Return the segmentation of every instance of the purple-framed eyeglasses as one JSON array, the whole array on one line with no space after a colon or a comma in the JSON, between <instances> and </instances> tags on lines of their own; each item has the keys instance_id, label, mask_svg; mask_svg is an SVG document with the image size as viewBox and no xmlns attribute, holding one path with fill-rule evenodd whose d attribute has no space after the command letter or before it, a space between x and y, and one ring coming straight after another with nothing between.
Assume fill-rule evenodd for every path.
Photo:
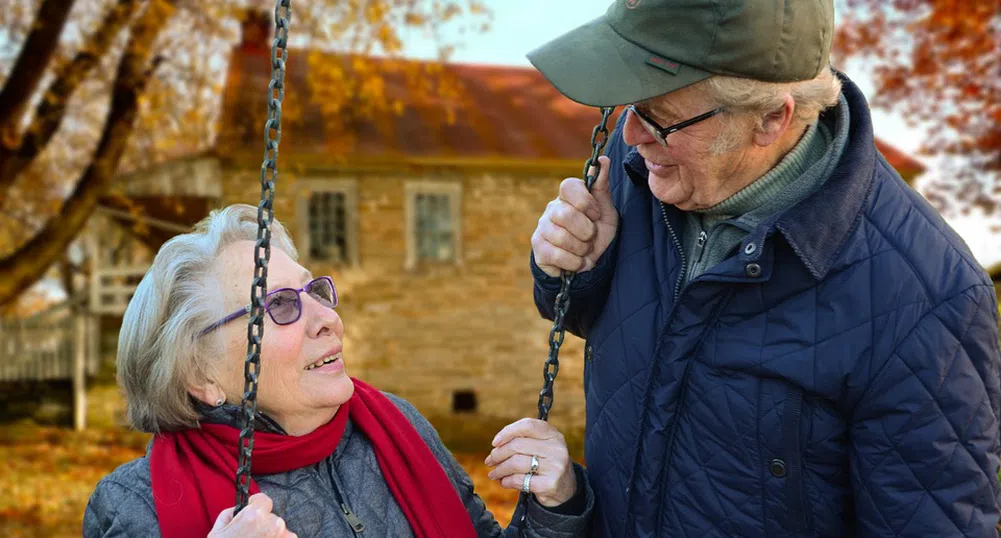
<instances>
[{"instance_id":1,"label":"purple-framed eyeglasses","mask_svg":"<svg viewBox=\"0 0 1001 538\"><path fill-rule=\"evenodd\" d=\"M628 105L626 109L636 115L639 120L641 125L657 140L659 144L665 147L667 146L667 136L680 130L708 119L724 111L725 107L720 107L687 120L666 127L662 127L652 118L634 105Z\"/></svg>"},{"instance_id":2,"label":"purple-framed eyeglasses","mask_svg":"<svg viewBox=\"0 0 1001 538\"><path fill-rule=\"evenodd\" d=\"M332 309L336 307L338 303L337 294L332 279L326 275L313 279L300 289L282 288L269 292L265 297L264 306L273 321L278 325L286 325L294 323L301 317L302 309L302 303L300 293L305 292L320 304ZM248 304L247 306L206 327L199 335L204 335L230 322L250 313L252 305Z\"/></svg>"}]
</instances>

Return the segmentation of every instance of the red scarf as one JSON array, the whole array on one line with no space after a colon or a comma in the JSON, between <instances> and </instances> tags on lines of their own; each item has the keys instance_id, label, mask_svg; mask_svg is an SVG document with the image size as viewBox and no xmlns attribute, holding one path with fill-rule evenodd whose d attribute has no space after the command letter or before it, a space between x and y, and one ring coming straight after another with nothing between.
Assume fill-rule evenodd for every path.
<instances>
[{"instance_id":1,"label":"red scarf","mask_svg":"<svg viewBox=\"0 0 1001 538\"><path fill-rule=\"evenodd\" d=\"M287 472L318 463L333 453L341 440L349 417L373 445L377 461L391 493L405 515L416 538L464 538L477 536L471 520L447 475L435 457L418 432L390 400L371 386L352 378L355 387L354 394L338 411L331 421L308 434L299 437L255 431L252 459L252 475L263 475ZM201 428L156 435L150 457L151 477L154 501L161 533L164 538L206 537L219 513L234 505L239 429L229 426L204 423ZM260 492L254 480L250 484L250 494Z\"/></svg>"}]
</instances>

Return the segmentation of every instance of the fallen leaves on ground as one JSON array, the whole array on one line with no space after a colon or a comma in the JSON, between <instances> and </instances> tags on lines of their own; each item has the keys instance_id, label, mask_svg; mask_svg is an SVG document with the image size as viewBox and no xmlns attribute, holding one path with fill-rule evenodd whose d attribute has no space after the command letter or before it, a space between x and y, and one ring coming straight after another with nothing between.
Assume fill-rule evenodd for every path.
<instances>
[{"instance_id":1,"label":"fallen leaves on ground","mask_svg":"<svg viewBox=\"0 0 1001 538\"><path fill-rule=\"evenodd\" d=\"M67 428L46 427L27 422L3 425L0 429L0 460L5 468L0 477L0 535L5 538L37 538L80 537L84 509L91 493L99 480L120 465L145 454L149 435L131 431L117 425L102 412L119 412L118 406L107 402L117 397L115 391L90 392L90 406L93 426L80 433ZM517 492L503 489L487 478L488 469L483 464L486 454L458 453L455 457L473 479L477 492L500 523L505 526L509 522L518 498Z\"/></svg>"}]
</instances>

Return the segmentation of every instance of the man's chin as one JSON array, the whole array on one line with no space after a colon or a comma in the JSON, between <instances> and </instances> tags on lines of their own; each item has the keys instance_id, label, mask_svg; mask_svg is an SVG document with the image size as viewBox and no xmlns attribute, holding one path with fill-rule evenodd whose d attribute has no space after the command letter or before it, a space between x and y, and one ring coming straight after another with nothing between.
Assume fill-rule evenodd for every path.
<instances>
[{"instance_id":1,"label":"man's chin","mask_svg":"<svg viewBox=\"0 0 1001 538\"><path fill-rule=\"evenodd\" d=\"M673 205L685 202L685 197L678 196L677 181L677 175L674 173L664 176L659 175L649 172L648 179L648 186L655 197L666 204Z\"/></svg>"}]
</instances>

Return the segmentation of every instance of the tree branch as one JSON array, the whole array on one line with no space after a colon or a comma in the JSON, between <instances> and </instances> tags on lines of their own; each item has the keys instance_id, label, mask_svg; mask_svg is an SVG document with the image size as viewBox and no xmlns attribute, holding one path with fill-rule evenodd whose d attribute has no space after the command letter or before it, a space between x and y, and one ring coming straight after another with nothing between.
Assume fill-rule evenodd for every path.
<instances>
[{"instance_id":1,"label":"tree branch","mask_svg":"<svg viewBox=\"0 0 1001 538\"><path fill-rule=\"evenodd\" d=\"M17 59L0 93L0 148L15 143L18 123L44 72L39 66L47 65L58 44L63 28L74 3L74 0L44 0L35 18L31 30L22 46Z\"/></svg>"},{"instance_id":2,"label":"tree branch","mask_svg":"<svg viewBox=\"0 0 1001 538\"><path fill-rule=\"evenodd\" d=\"M138 113L139 98L159 61L153 58L153 43L173 13L175 0L152 0L140 20L135 24L124 54L118 66L114 83L110 110L92 162L83 173L74 190L64 202L59 214L48 221L41 231L21 247L0 260L0 274L6 275L0 282L0 306L10 302L41 278L48 267L62 257L66 248L84 226L96 207L99 198L105 194L114 181L118 164L125 150Z\"/></svg>"},{"instance_id":3,"label":"tree branch","mask_svg":"<svg viewBox=\"0 0 1001 538\"><path fill-rule=\"evenodd\" d=\"M48 144L64 119L68 102L71 96L108 51L119 32L134 15L139 2L135 0L120 0L107 13L98 28L76 54L72 60L60 68L37 106L31 125L27 128L19 145L0 144L0 205L4 200L4 194L20 174ZM40 74L45 69L36 69Z\"/></svg>"}]
</instances>

